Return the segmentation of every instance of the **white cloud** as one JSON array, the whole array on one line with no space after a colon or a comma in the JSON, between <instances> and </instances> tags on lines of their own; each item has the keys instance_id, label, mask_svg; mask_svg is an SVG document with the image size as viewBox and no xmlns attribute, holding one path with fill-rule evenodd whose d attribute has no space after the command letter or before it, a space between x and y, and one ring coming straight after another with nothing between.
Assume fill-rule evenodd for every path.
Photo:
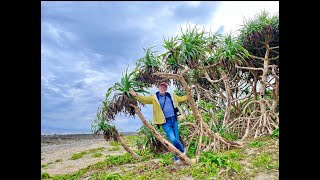
<instances>
[{"instance_id":1,"label":"white cloud","mask_svg":"<svg viewBox=\"0 0 320 180\"><path fill-rule=\"evenodd\" d=\"M222 1L216 12L213 13L213 17L210 23L211 25L212 23L212 30L213 32L217 31L219 27L223 25L224 27L224 33L236 33L236 32L244 23L244 18L250 18L264 10L265 10L271 14L274 14L279 12L279 1Z\"/></svg>"},{"instance_id":2,"label":"white cloud","mask_svg":"<svg viewBox=\"0 0 320 180\"><path fill-rule=\"evenodd\" d=\"M46 34L48 38L49 38L56 42L59 46L64 47L65 47L67 41L68 42L73 42L79 39L78 38L74 33L73 33L69 31L65 30L61 27L57 26L59 25L49 23L47 22L43 22L42 21L41 26L43 26L43 31L42 33Z\"/></svg>"},{"instance_id":3,"label":"white cloud","mask_svg":"<svg viewBox=\"0 0 320 180\"><path fill-rule=\"evenodd\" d=\"M194 7L198 7L199 6L201 2L199 1L186 1L185 3L189 6Z\"/></svg>"}]
</instances>

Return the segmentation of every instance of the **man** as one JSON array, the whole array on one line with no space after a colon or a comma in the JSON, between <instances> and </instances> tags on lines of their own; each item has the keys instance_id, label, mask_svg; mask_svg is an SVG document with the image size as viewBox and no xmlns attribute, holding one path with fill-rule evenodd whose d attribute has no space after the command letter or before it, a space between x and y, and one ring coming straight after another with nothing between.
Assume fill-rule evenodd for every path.
<instances>
[{"instance_id":1,"label":"man","mask_svg":"<svg viewBox=\"0 0 320 180\"><path fill-rule=\"evenodd\" d=\"M177 117L174 108L178 107L178 103L188 100L188 95L180 96L166 92L168 86L165 82L161 82L158 86L159 91L155 94L150 96L145 96L139 95L133 90L130 91L130 94L136 98L140 102L146 104L153 104L153 116L155 125L161 125L166 134L168 138L175 147L183 153L185 154L185 150L182 144L179 139L178 124ZM181 161L174 154L174 159L177 164Z\"/></svg>"}]
</instances>

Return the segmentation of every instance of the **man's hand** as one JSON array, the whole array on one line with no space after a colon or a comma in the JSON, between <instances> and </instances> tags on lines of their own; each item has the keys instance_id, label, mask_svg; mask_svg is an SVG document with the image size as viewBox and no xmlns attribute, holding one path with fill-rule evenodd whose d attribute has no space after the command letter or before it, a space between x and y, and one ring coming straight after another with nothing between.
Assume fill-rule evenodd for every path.
<instances>
[{"instance_id":1,"label":"man's hand","mask_svg":"<svg viewBox=\"0 0 320 180\"><path fill-rule=\"evenodd\" d=\"M133 90L131 88L130 93L132 96L136 96L138 94Z\"/></svg>"}]
</instances>

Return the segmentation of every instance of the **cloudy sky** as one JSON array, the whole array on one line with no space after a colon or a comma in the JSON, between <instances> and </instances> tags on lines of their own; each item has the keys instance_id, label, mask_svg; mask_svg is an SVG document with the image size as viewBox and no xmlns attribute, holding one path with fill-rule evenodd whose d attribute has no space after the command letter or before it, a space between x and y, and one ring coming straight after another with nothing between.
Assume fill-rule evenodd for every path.
<instances>
[{"instance_id":1,"label":"cloudy sky","mask_svg":"<svg viewBox=\"0 0 320 180\"><path fill-rule=\"evenodd\" d=\"M163 37L167 38L177 35L187 24L191 25L196 24L212 32L229 33L236 33L243 23L244 18L251 18L256 14L264 10L273 14L279 12L279 1L239 2L215 2L190 2L164 2L145 2L141 1L133 2L121 2L41 2L41 128L42 134L55 133L90 133L91 124L95 117L97 110L105 96L108 87L120 80L122 72L128 67L134 67L136 60L144 56L144 48L157 46L153 49L163 52ZM118 116L114 124L122 131L136 131L142 124L139 118L129 118L122 116ZM152 119L151 106L142 110L147 119ZM157 90L153 88L149 91L153 93Z\"/></svg>"}]
</instances>

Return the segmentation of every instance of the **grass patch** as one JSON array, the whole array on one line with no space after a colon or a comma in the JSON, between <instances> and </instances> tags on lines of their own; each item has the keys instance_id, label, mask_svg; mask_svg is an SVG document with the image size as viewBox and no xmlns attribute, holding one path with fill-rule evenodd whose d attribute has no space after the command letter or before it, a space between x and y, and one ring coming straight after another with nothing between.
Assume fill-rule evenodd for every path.
<instances>
[{"instance_id":1,"label":"grass patch","mask_svg":"<svg viewBox=\"0 0 320 180\"><path fill-rule=\"evenodd\" d=\"M41 167L44 168L51 164L53 164L53 162L49 162L46 164L42 164Z\"/></svg>"},{"instance_id":2,"label":"grass patch","mask_svg":"<svg viewBox=\"0 0 320 180\"><path fill-rule=\"evenodd\" d=\"M105 147L99 147L101 148L96 148L88 150L89 151L85 151L78 153L76 153L72 155L71 160L74 160L82 158L85 154L89 154L96 153L92 156L94 157L98 157L102 156L102 155L103 154L97 152L101 151L105 149ZM101 154L100 156L99 154L100 154Z\"/></svg>"},{"instance_id":3,"label":"grass patch","mask_svg":"<svg viewBox=\"0 0 320 180\"><path fill-rule=\"evenodd\" d=\"M96 173L90 176L89 180L118 180L122 179L120 175L121 174L115 173L108 173L108 174L105 172L101 172L103 173Z\"/></svg>"},{"instance_id":4,"label":"grass patch","mask_svg":"<svg viewBox=\"0 0 320 180\"><path fill-rule=\"evenodd\" d=\"M95 158L103 156L102 155L102 153L96 153L92 155L92 157L96 157Z\"/></svg>"},{"instance_id":5,"label":"grass patch","mask_svg":"<svg viewBox=\"0 0 320 180\"><path fill-rule=\"evenodd\" d=\"M129 146L133 146L135 143L137 139L142 138L137 135L127 135L129 136L124 136L124 138L123 138L125 143Z\"/></svg>"},{"instance_id":6,"label":"grass patch","mask_svg":"<svg viewBox=\"0 0 320 180\"><path fill-rule=\"evenodd\" d=\"M253 159L253 165L257 167L266 166L267 168L267 166L272 159L271 156L270 156L266 154L262 154Z\"/></svg>"},{"instance_id":7,"label":"grass patch","mask_svg":"<svg viewBox=\"0 0 320 180\"><path fill-rule=\"evenodd\" d=\"M119 143L114 141L110 141L109 144L112 146L118 147L120 144Z\"/></svg>"},{"instance_id":8,"label":"grass patch","mask_svg":"<svg viewBox=\"0 0 320 180\"><path fill-rule=\"evenodd\" d=\"M116 156L110 156L108 155L105 161L96 163L97 164L89 165L88 167L81 169L73 174L57 175L53 177L53 180L57 180L72 179L72 180L76 179L80 179L83 175L89 171L97 170L101 170L107 167L118 166L123 164L132 163L137 163L143 161L148 161L150 158L146 156L147 157L144 157L140 160L134 159L129 153L125 153L127 154Z\"/></svg>"},{"instance_id":9,"label":"grass patch","mask_svg":"<svg viewBox=\"0 0 320 180\"><path fill-rule=\"evenodd\" d=\"M264 145L264 142L260 141L254 141L250 143L249 146L252 147L260 147Z\"/></svg>"},{"instance_id":10,"label":"grass patch","mask_svg":"<svg viewBox=\"0 0 320 180\"><path fill-rule=\"evenodd\" d=\"M159 161L159 165L162 167L172 164L174 162L172 161L173 155L170 153L166 153L168 154L164 154L161 156L161 160Z\"/></svg>"},{"instance_id":11,"label":"grass patch","mask_svg":"<svg viewBox=\"0 0 320 180\"><path fill-rule=\"evenodd\" d=\"M272 132L271 137L272 138L279 138L279 127L277 128Z\"/></svg>"},{"instance_id":12,"label":"grass patch","mask_svg":"<svg viewBox=\"0 0 320 180\"><path fill-rule=\"evenodd\" d=\"M58 159L54 162L62 162L62 159Z\"/></svg>"},{"instance_id":13,"label":"grass patch","mask_svg":"<svg viewBox=\"0 0 320 180\"><path fill-rule=\"evenodd\" d=\"M82 152L73 154L71 158L71 160L74 160L82 158L86 153L87 155L87 152L85 151Z\"/></svg>"},{"instance_id":14,"label":"grass patch","mask_svg":"<svg viewBox=\"0 0 320 180\"><path fill-rule=\"evenodd\" d=\"M90 153L95 153L99 151L105 150L107 148L103 147L101 147L99 148L90 149L89 152Z\"/></svg>"},{"instance_id":15,"label":"grass patch","mask_svg":"<svg viewBox=\"0 0 320 180\"><path fill-rule=\"evenodd\" d=\"M120 147L118 146L110 148L109 147L108 151L116 151L120 150Z\"/></svg>"},{"instance_id":16,"label":"grass patch","mask_svg":"<svg viewBox=\"0 0 320 180\"><path fill-rule=\"evenodd\" d=\"M41 174L41 179L50 179L52 177L46 172L45 172Z\"/></svg>"}]
</instances>

